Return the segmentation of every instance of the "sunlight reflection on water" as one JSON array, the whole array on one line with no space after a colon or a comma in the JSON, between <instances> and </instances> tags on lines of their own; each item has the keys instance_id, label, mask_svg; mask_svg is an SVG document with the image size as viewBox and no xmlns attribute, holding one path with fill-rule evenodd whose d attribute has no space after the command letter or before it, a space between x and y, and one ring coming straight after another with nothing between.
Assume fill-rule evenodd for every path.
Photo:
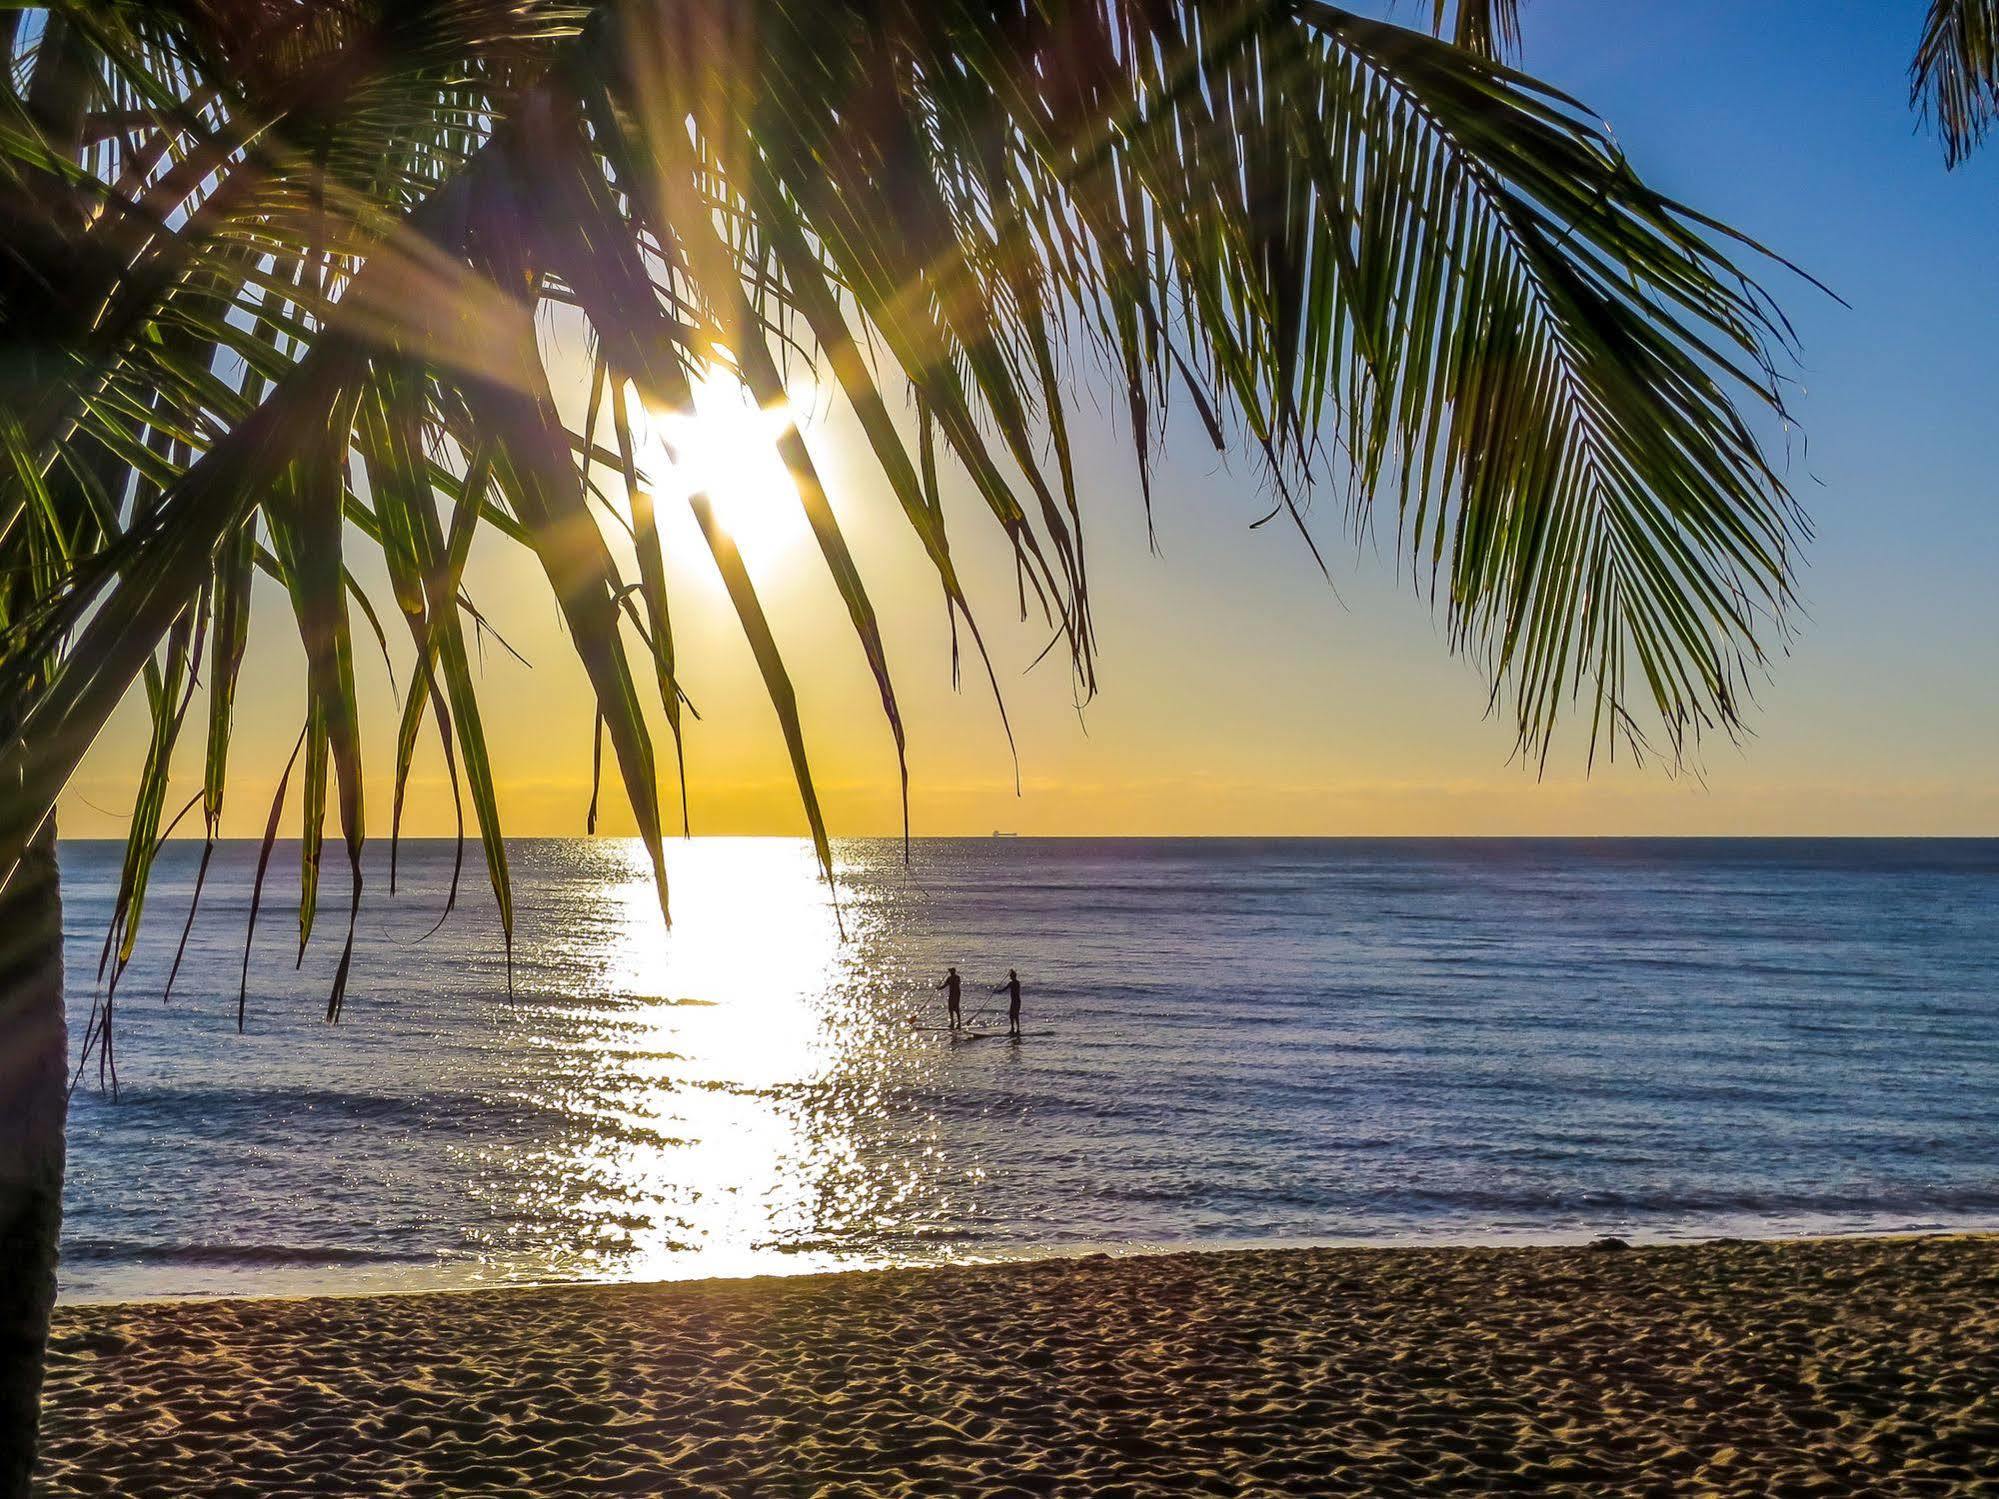
<instances>
[{"instance_id":1,"label":"sunlight reflection on water","mask_svg":"<svg viewBox=\"0 0 1999 1499\"><path fill-rule=\"evenodd\" d=\"M560 1104L607 1128L587 1128L573 1153L543 1155L528 1171L528 1192L593 1187L577 1204L580 1213L621 1230L592 1252L597 1272L616 1279L680 1278L832 1263L832 1256L796 1247L829 1212L845 1216L837 1194L853 1187L858 1156L841 1110L824 1106L839 1082L851 1086L880 1064L881 1026L851 1000L862 974L866 912L849 913L847 938L808 846L780 840L707 840L668 847L674 925L664 926L643 849L631 843L597 845L606 855L595 897L607 923L590 946L598 992L625 997L615 1023L543 1042L573 1055L587 1076Z\"/></svg>"}]
</instances>

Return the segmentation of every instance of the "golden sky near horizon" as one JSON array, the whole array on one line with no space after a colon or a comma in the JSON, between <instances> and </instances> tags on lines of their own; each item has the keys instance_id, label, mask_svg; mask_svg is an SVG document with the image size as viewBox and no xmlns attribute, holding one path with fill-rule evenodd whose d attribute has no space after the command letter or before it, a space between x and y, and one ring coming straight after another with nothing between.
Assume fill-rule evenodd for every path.
<instances>
[{"instance_id":1,"label":"golden sky near horizon","mask_svg":"<svg viewBox=\"0 0 1999 1499\"><path fill-rule=\"evenodd\" d=\"M881 616L910 742L912 824L916 834L1258 834L1955 833L1999 830L1999 806L1976 750L1978 725L1964 724L1964 742L1894 732L1879 703L1847 702L1808 622L1765 690L1755 739L1707 744L1700 777L1621 761L1586 772L1586 719L1576 716L1539 777L1519 764L1471 663L1450 658L1427 601L1394 576L1392 538L1357 547L1332 495L1311 516L1335 575L1328 585L1293 532L1247 525L1269 507L1252 463L1217 459L1198 434L1175 429L1154 488L1158 554L1152 554L1126 440L1088 439L1078 452L1102 653L1100 697L1080 709L1061 649L1028 671L1048 631L1018 622L1011 564L996 527L962 485L946 484L950 530L997 664L1019 748L1020 795L992 696L966 640L960 690L952 690L941 592L843 412L799 386L809 440ZM758 416L717 381L710 417L681 439L739 539L793 673L822 800L835 836L893 833L899 825L893 745L863 658ZM536 562L497 539L475 552L469 590L528 667L489 643L480 681L506 831L516 836L581 834L589 795L590 696ZM702 718L688 722L688 800L695 834L800 834L805 824L775 720L717 575L684 505L662 494L661 515L685 685ZM257 837L301 714L302 657L283 600L269 587L245 673L226 833ZM143 748L144 718L130 703L75 780L60 812L65 836L119 835ZM379 653L358 621L372 836L388 830L397 704ZM454 823L442 760L426 727L403 824L411 836L449 834ZM581 334L557 325L547 335L552 367L581 387ZM198 789L199 732L190 734L171 808ZM613 785L601 830L631 832L630 813ZM666 728L654 715L665 801L675 799ZM385 586L363 565L385 622L394 627Z\"/></svg>"}]
</instances>

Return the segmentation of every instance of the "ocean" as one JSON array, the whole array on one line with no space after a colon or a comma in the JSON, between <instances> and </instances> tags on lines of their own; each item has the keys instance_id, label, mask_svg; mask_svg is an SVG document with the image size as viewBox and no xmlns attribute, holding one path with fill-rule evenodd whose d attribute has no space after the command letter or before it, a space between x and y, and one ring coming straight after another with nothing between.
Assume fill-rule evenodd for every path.
<instances>
[{"instance_id":1,"label":"ocean","mask_svg":"<svg viewBox=\"0 0 1999 1499\"><path fill-rule=\"evenodd\" d=\"M837 905L801 841L715 838L670 846L674 926L663 926L642 850L619 839L510 844L517 912L511 976L476 844L454 910L440 927L455 853L450 842L405 842L391 897L385 844L371 844L346 1013L329 1026L324 1006L347 923L344 860L330 843L319 924L297 967L297 845L278 846L259 919L240 1034L237 1013L255 844L221 846L171 999L161 997L191 889L198 846L173 844L160 860L139 952L115 994L116 1087L89 1061L72 1096L61 1282L66 1299L435 1288L573 1280L639 1280L977 1260L1089 1250L1290 1243L1547 1242L1612 1234L1652 1240L1999 1226L1999 841L1339 840L1017 840L877 841L837 844ZM102 993L92 979L117 885L119 846L75 841L61 847L73 1044ZM971 1036L950 1036L936 984L948 962L964 972ZM1024 1036L1008 1040L998 986L1013 966L1024 983Z\"/></svg>"}]
</instances>

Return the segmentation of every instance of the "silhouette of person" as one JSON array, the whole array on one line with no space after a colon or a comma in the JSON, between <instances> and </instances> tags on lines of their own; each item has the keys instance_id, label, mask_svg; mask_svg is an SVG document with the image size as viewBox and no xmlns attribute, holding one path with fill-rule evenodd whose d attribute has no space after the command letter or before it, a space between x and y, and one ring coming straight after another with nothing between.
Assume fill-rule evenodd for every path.
<instances>
[{"instance_id":1,"label":"silhouette of person","mask_svg":"<svg viewBox=\"0 0 1999 1499\"><path fill-rule=\"evenodd\" d=\"M961 1025L961 978L955 966L950 966L944 978L935 988L944 990L946 994L950 1029L957 1030Z\"/></svg>"},{"instance_id":2,"label":"silhouette of person","mask_svg":"<svg viewBox=\"0 0 1999 1499\"><path fill-rule=\"evenodd\" d=\"M1021 996L1021 986L1016 969L1010 968L1008 982L992 989L994 994L1005 993L1009 996L1008 1014L1009 1018L1009 1035L1016 1037L1020 1036Z\"/></svg>"}]
</instances>

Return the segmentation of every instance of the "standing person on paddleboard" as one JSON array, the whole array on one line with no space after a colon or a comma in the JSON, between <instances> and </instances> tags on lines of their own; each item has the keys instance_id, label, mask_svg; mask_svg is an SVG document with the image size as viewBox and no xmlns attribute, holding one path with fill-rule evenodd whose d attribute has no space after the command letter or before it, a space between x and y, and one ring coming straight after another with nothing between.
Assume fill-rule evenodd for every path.
<instances>
[{"instance_id":1,"label":"standing person on paddleboard","mask_svg":"<svg viewBox=\"0 0 1999 1499\"><path fill-rule=\"evenodd\" d=\"M1005 993L1009 996L1008 1014L1009 1018L1009 1036L1020 1037L1021 995L1021 986L1016 969L1009 968L1008 982L995 988L992 992L996 994Z\"/></svg>"},{"instance_id":2,"label":"standing person on paddleboard","mask_svg":"<svg viewBox=\"0 0 1999 1499\"><path fill-rule=\"evenodd\" d=\"M956 1031L961 1027L961 977L955 966L950 966L943 980L934 987L946 991L949 1029Z\"/></svg>"}]
</instances>

